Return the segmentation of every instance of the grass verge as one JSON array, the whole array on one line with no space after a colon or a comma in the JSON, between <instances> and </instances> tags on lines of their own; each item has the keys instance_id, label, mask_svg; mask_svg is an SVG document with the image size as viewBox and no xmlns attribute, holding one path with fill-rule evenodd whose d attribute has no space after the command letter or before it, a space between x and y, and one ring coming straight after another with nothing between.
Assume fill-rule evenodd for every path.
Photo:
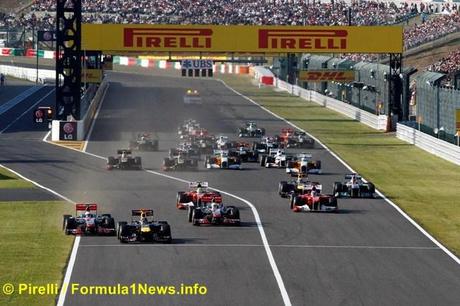
<instances>
[{"instance_id":1,"label":"grass verge","mask_svg":"<svg viewBox=\"0 0 460 306\"><path fill-rule=\"evenodd\" d=\"M459 197L460 167L437 157L398 139L393 135L374 130L360 123L331 110L283 92L278 92L271 88L259 88L253 85L249 76L239 76L225 75L221 77L229 86L314 135L349 164L354 169L377 186L386 196L392 200L418 223L458 256L460 252L460 202Z\"/></svg>"},{"instance_id":2,"label":"grass verge","mask_svg":"<svg viewBox=\"0 0 460 306\"><path fill-rule=\"evenodd\" d=\"M12 173L5 169L0 167L0 189L15 188L35 188L35 186L31 183L21 179Z\"/></svg>"},{"instance_id":3,"label":"grass verge","mask_svg":"<svg viewBox=\"0 0 460 306\"><path fill-rule=\"evenodd\" d=\"M71 212L71 206L64 202L57 201L49 202L42 201L36 202L0 202L0 245L0 287L9 282L16 287L15 292L9 296L0 291L0 305L8 305L13 306L18 305L56 305L56 295L37 295L17 294L17 285L21 283L38 285L55 284L60 286L73 241L73 237L64 235L61 229L62 215Z\"/></svg>"}]
</instances>

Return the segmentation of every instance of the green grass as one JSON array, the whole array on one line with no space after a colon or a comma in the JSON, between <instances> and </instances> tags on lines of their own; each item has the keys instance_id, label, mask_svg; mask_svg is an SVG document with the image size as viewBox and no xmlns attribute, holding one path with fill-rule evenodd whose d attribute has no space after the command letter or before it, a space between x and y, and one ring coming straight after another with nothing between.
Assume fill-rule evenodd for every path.
<instances>
[{"instance_id":1,"label":"green grass","mask_svg":"<svg viewBox=\"0 0 460 306\"><path fill-rule=\"evenodd\" d=\"M15 188L35 188L35 186L31 183L21 179L17 177L17 176L5 169L0 167L0 189Z\"/></svg>"},{"instance_id":2,"label":"green grass","mask_svg":"<svg viewBox=\"0 0 460 306\"><path fill-rule=\"evenodd\" d=\"M459 195L460 167L430 154L396 138L393 134L389 134L377 131L328 109L283 92L276 92L271 88L259 88L251 84L249 76L234 76L226 75L221 78L230 86L241 93L251 98L275 113L285 118L314 135L347 162L350 166L376 185L378 189L391 199L429 232L455 253L460 255L460 204Z\"/></svg>"},{"instance_id":3,"label":"green grass","mask_svg":"<svg viewBox=\"0 0 460 306\"><path fill-rule=\"evenodd\" d=\"M61 229L62 225L62 215L71 211L71 206L64 202L41 202L0 202L0 245L0 287L5 283L11 283L15 285L22 283L28 283L39 285L50 283L56 283L60 286L66 264L74 237L64 235ZM56 295L19 295L14 293L9 297L0 292L0 305L55 305Z\"/></svg>"}]
</instances>

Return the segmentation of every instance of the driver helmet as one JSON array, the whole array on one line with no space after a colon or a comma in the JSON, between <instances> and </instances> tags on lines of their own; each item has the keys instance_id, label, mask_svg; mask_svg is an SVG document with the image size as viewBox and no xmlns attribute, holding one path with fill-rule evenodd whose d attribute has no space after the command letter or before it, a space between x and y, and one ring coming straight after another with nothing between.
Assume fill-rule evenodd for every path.
<instances>
[{"instance_id":1,"label":"driver helmet","mask_svg":"<svg viewBox=\"0 0 460 306\"><path fill-rule=\"evenodd\" d=\"M313 196L313 197L317 195L317 192L316 187L313 187L311 191L311 196Z\"/></svg>"},{"instance_id":2,"label":"driver helmet","mask_svg":"<svg viewBox=\"0 0 460 306\"><path fill-rule=\"evenodd\" d=\"M89 211L86 211L84 214L85 218L89 218L91 215Z\"/></svg>"}]
</instances>

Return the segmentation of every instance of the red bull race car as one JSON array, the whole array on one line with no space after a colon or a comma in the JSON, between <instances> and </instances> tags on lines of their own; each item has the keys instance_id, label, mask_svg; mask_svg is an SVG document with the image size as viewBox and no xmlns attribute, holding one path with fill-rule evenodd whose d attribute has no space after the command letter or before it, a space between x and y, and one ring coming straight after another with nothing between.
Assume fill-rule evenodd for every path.
<instances>
[{"instance_id":1,"label":"red bull race car","mask_svg":"<svg viewBox=\"0 0 460 306\"><path fill-rule=\"evenodd\" d=\"M97 204L91 203L92 204L75 203L76 216L66 215L63 216L63 229L66 235L115 235L116 231L114 218L109 214L97 215Z\"/></svg>"},{"instance_id":2,"label":"red bull race car","mask_svg":"<svg viewBox=\"0 0 460 306\"><path fill-rule=\"evenodd\" d=\"M137 217L132 219L130 223L123 221L117 223L117 237L121 243L146 242L154 242L171 243L172 241L171 228L167 221L154 221L153 216L153 209L137 209L132 211L132 217Z\"/></svg>"}]
</instances>

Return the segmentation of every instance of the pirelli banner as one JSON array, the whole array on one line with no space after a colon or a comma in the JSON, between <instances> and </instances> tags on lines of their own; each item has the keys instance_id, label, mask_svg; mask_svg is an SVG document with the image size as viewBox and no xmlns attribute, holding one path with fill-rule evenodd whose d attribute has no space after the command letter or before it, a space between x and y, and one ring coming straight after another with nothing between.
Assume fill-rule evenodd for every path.
<instances>
[{"instance_id":1,"label":"pirelli banner","mask_svg":"<svg viewBox=\"0 0 460 306\"><path fill-rule=\"evenodd\" d=\"M106 52L191 52L224 53L228 52L243 53L303 53L307 52L318 53L403 53L403 28L399 26L368 26L350 27L345 26L335 27L313 26L308 27L298 26L224 26L202 25L141 25L109 24L82 24L82 50L96 50Z\"/></svg>"},{"instance_id":2,"label":"pirelli banner","mask_svg":"<svg viewBox=\"0 0 460 306\"><path fill-rule=\"evenodd\" d=\"M299 71L299 80L306 82L321 82L330 81L345 82L349 82L354 81L354 70L310 70L306 71Z\"/></svg>"}]
</instances>

